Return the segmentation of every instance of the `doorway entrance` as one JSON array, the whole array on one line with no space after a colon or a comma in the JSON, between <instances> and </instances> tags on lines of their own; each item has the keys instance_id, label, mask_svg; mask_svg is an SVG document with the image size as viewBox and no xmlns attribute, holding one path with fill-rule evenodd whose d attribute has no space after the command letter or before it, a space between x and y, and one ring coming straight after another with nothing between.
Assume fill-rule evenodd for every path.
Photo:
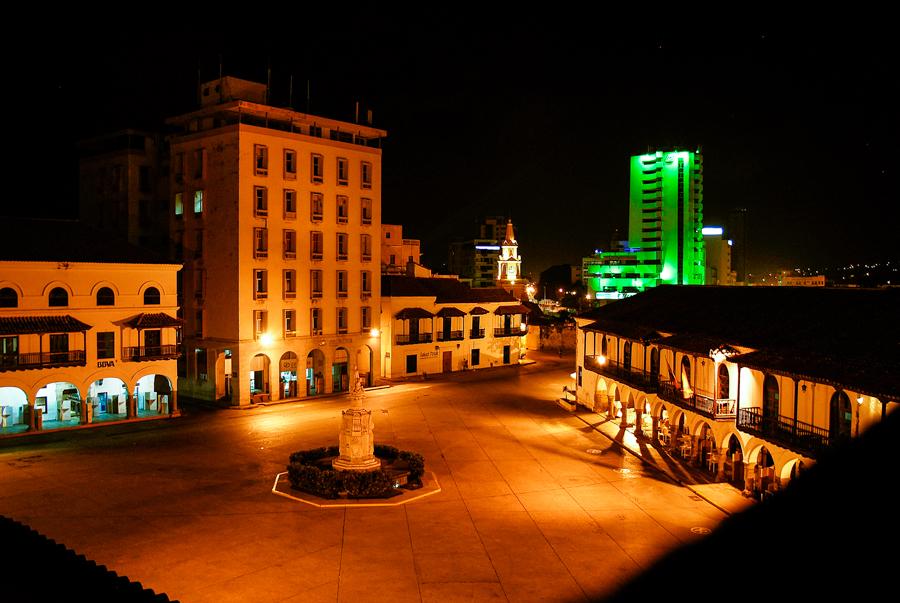
<instances>
[{"instance_id":1,"label":"doorway entrance","mask_svg":"<svg viewBox=\"0 0 900 603\"><path fill-rule=\"evenodd\" d=\"M442 358L442 372L452 372L452 351L444 351Z\"/></svg>"}]
</instances>

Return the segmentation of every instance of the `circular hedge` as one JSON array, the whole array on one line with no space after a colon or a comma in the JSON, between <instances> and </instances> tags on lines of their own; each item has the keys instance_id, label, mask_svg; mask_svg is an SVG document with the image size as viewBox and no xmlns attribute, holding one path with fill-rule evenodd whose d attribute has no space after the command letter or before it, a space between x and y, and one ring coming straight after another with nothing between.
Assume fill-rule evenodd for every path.
<instances>
[{"instance_id":1,"label":"circular hedge","mask_svg":"<svg viewBox=\"0 0 900 603\"><path fill-rule=\"evenodd\" d=\"M324 498L335 499L345 492L348 498L387 498L400 494L399 488L414 489L421 487L425 464L423 456L415 452L399 450L396 447L376 444L374 448L374 456L382 461L382 469L365 472L334 470L331 462L339 456L339 447L333 446L300 451L290 454L288 468L288 478L292 488ZM407 484L399 485L399 476L408 471Z\"/></svg>"}]
</instances>

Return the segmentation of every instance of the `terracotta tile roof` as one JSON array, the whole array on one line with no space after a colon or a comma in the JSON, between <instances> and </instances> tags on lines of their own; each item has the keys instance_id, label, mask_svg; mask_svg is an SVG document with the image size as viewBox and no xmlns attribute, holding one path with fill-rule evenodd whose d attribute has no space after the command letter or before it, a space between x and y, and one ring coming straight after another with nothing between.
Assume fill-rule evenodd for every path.
<instances>
[{"instance_id":1,"label":"terracotta tile roof","mask_svg":"<svg viewBox=\"0 0 900 603\"><path fill-rule=\"evenodd\" d=\"M418 319L433 318L434 315L430 312L421 308L412 307L410 308L405 308L399 311L395 316L396 319L401 320Z\"/></svg>"},{"instance_id":2,"label":"terracotta tile roof","mask_svg":"<svg viewBox=\"0 0 900 603\"><path fill-rule=\"evenodd\" d=\"M466 316L466 312L462 311L455 307L450 306L440 309L436 314L436 316L441 317L462 317Z\"/></svg>"},{"instance_id":3,"label":"terracotta tile roof","mask_svg":"<svg viewBox=\"0 0 900 603\"><path fill-rule=\"evenodd\" d=\"M0 334L5 335L81 332L90 330L92 327L68 315L62 316L22 316L0 317Z\"/></svg>"},{"instance_id":4,"label":"terracotta tile roof","mask_svg":"<svg viewBox=\"0 0 900 603\"><path fill-rule=\"evenodd\" d=\"M126 322L127 326L138 329L160 328L167 327L177 327L182 326L183 321L172 317L164 313L141 313Z\"/></svg>"}]
</instances>

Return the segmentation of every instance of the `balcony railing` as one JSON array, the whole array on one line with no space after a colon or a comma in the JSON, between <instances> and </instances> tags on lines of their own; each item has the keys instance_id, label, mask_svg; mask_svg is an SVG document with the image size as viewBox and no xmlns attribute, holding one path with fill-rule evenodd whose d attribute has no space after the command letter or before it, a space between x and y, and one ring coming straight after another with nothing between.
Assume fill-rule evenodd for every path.
<instances>
[{"instance_id":1,"label":"balcony railing","mask_svg":"<svg viewBox=\"0 0 900 603\"><path fill-rule=\"evenodd\" d=\"M504 337L511 336L515 337L524 335L526 333L518 327L511 327L509 328L502 327L498 328L494 328L494 337Z\"/></svg>"},{"instance_id":2,"label":"balcony railing","mask_svg":"<svg viewBox=\"0 0 900 603\"><path fill-rule=\"evenodd\" d=\"M481 328L482 329L471 329L469 334L470 339L479 339L485 337L485 329Z\"/></svg>"},{"instance_id":3,"label":"balcony railing","mask_svg":"<svg viewBox=\"0 0 900 603\"><path fill-rule=\"evenodd\" d=\"M13 354L0 356L0 371L23 370L70 366L85 366L85 350L71 350L64 352L22 353L17 355Z\"/></svg>"},{"instance_id":4,"label":"balcony railing","mask_svg":"<svg viewBox=\"0 0 900 603\"><path fill-rule=\"evenodd\" d=\"M814 457L831 443L831 438L828 430L783 415L765 416L761 408L752 407L740 409L737 420L738 429L803 454L807 454Z\"/></svg>"},{"instance_id":5,"label":"balcony railing","mask_svg":"<svg viewBox=\"0 0 900 603\"><path fill-rule=\"evenodd\" d=\"M599 356L585 355L584 362L584 367L588 370L610 377L628 385L635 387L647 393L652 393L656 392L659 381L657 376L654 380L652 373L607 360L598 363Z\"/></svg>"},{"instance_id":6,"label":"balcony railing","mask_svg":"<svg viewBox=\"0 0 900 603\"><path fill-rule=\"evenodd\" d=\"M180 356L180 350L178 345L161 345L157 346L145 346L123 347L122 361L144 361L153 360L176 359Z\"/></svg>"},{"instance_id":7,"label":"balcony railing","mask_svg":"<svg viewBox=\"0 0 900 603\"><path fill-rule=\"evenodd\" d=\"M683 389L679 387L672 381L664 380L659 383L657 392L660 397L685 409L693 411L712 419L719 420L729 420L735 418L735 401L731 399L719 399L710 394L692 391L686 396Z\"/></svg>"},{"instance_id":8,"label":"balcony railing","mask_svg":"<svg viewBox=\"0 0 900 603\"><path fill-rule=\"evenodd\" d=\"M438 331L437 336L437 341L438 341L464 340L463 330L455 330L446 332L444 331Z\"/></svg>"},{"instance_id":9,"label":"balcony railing","mask_svg":"<svg viewBox=\"0 0 900 603\"><path fill-rule=\"evenodd\" d=\"M417 334L397 334L395 341L397 345L406 345L420 343L432 343L432 333L419 333Z\"/></svg>"}]
</instances>

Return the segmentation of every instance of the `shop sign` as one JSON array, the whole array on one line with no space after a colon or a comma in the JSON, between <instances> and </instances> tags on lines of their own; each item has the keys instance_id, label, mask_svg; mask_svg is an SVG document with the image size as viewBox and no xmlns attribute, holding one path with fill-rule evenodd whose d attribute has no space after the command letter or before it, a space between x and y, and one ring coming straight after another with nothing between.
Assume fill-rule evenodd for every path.
<instances>
[{"instance_id":1,"label":"shop sign","mask_svg":"<svg viewBox=\"0 0 900 603\"><path fill-rule=\"evenodd\" d=\"M438 357L440 353L439 351L429 351L425 352L421 352L419 355L420 359L434 358Z\"/></svg>"},{"instance_id":2,"label":"shop sign","mask_svg":"<svg viewBox=\"0 0 900 603\"><path fill-rule=\"evenodd\" d=\"M293 358L291 359L284 359L280 361L280 372L287 372L296 371L298 366L299 359Z\"/></svg>"},{"instance_id":3,"label":"shop sign","mask_svg":"<svg viewBox=\"0 0 900 603\"><path fill-rule=\"evenodd\" d=\"M115 361L113 360L105 360L101 361L97 361L97 368L100 368L115 367Z\"/></svg>"}]
</instances>

